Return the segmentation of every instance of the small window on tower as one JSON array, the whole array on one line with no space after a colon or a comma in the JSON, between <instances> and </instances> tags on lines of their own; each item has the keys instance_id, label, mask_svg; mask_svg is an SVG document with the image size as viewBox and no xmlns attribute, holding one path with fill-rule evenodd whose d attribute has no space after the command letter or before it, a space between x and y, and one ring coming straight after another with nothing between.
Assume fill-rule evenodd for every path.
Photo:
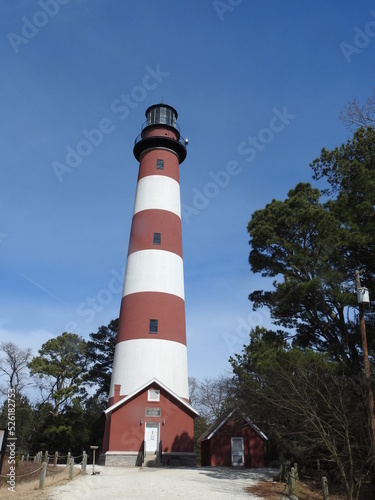
<instances>
[{"instance_id":1,"label":"small window on tower","mask_svg":"<svg viewBox=\"0 0 375 500\"><path fill-rule=\"evenodd\" d=\"M164 168L164 160L162 159L157 159L157 169L163 170Z\"/></svg>"},{"instance_id":2,"label":"small window on tower","mask_svg":"<svg viewBox=\"0 0 375 500\"><path fill-rule=\"evenodd\" d=\"M152 334L157 334L158 332L158 320L156 319L150 319L149 329L149 333Z\"/></svg>"},{"instance_id":3,"label":"small window on tower","mask_svg":"<svg viewBox=\"0 0 375 500\"><path fill-rule=\"evenodd\" d=\"M160 245L161 243L161 233L154 233L153 236L153 244L156 245Z\"/></svg>"}]
</instances>

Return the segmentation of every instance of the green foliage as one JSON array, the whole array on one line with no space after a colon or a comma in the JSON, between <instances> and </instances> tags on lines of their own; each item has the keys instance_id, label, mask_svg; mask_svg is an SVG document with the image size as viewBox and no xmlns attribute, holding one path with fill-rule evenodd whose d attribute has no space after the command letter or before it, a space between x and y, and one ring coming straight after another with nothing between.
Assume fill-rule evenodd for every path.
<instances>
[{"instance_id":1,"label":"green foliage","mask_svg":"<svg viewBox=\"0 0 375 500\"><path fill-rule=\"evenodd\" d=\"M318 458L324 471L344 485L348 492L353 492L359 488L369 466L371 458L366 407L365 387L361 380L343 375L338 363L333 363L326 354L310 350L302 350L286 344L280 334L259 327L251 331L249 345L244 347L243 353L230 360L232 365L237 386L237 392L241 405L271 440L271 445L303 466L314 468Z\"/></svg>"},{"instance_id":2,"label":"green foliage","mask_svg":"<svg viewBox=\"0 0 375 500\"><path fill-rule=\"evenodd\" d=\"M351 283L354 279L353 270L347 268L347 256L348 248L346 239L347 231L332 209L332 203L321 204L320 199L320 191L308 184L298 184L294 190L290 190L287 199L283 201L274 200L263 209L254 213L248 227L252 247L249 259L252 270L265 276L278 278L273 282L273 291L255 290L248 296L253 303L254 308L267 307L276 325L282 326L290 332L295 332L294 343L299 347L310 348L329 353L333 360L338 361L346 370L358 373L360 369L358 351L360 347L360 339L354 315L356 300Z\"/></svg>"},{"instance_id":3,"label":"green foliage","mask_svg":"<svg viewBox=\"0 0 375 500\"><path fill-rule=\"evenodd\" d=\"M108 326L101 326L96 333L90 333L90 340L87 344L87 358L89 366L88 377L89 384L97 387L96 395L100 400L104 408L106 407L110 386L114 354L119 320L117 319L111 321Z\"/></svg>"},{"instance_id":4,"label":"green foliage","mask_svg":"<svg viewBox=\"0 0 375 500\"><path fill-rule=\"evenodd\" d=\"M32 435L35 423L35 417L34 410L28 398L16 391L15 398L15 410L16 426L17 448L17 453L27 453L30 448L32 441ZM8 403L6 399L0 411L0 427L6 427L8 423Z\"/></svg>"},{"instance_id":5,"label":"green foliage","mask_svg":"<svg viewBox=\"0 0 375 500\"><path fill-rule=\"evenodd\" d=\"M86 400L84 407L84 423L87 435L86 439L87 445L98 445L100 449L104 434L105 422L106 418L103 409L103 405L101 399L96 395Z\"/></svg>"},{"instance_id":6,"label":"green foliage","mask_svg":"<svg viewBox=\"0 0 375 500\"><path fill-rule=\"evenodd\" d=\"M28 364L30 372L40 390L41 398L34 407L30 405L19 406L17 416L25 428L25 434L29 437L18 441L26 452L35 453L41 450L47 450L51 453L57 450L61 453L71 452L77 455L94 443L100 447L104 432L105 417L103 411L107 402L118 323L118 320L113 320L107 327L101 326L97 333L92 333L90 342L86 342L76 334L66 332L42 345L38 356L34 357ZM89 397L86 388L88 386L97 388L95 395ZM21 425L17 423L20 434L21 439Z\"/></svg>"},{"instance_id":7,"label":"green foliage","mask_svg":"<svg viewBox=\"0 0 375 500\"><path fill-rule=\"evenodd\" d=\"M357 130L350 141L331 151L323 149L320 157L311 163L315 181L325 181L327 187L322 192L308 184L299 184L288 192L288 197L283 201L274 200L253 214L248 226L251 248L249 261L253 271L274 279L271 290L255 290L249 296L254 308L267 307L275 324L283 329L275 332L258 327L251 332L249 346L230 360L237 385L237 393L243 405L278 447L304 463L317 459L345 486L348 499L358 494L363 480L371 464L371 429L369 423L367 398L362 369L362 349L357 310L357 299L354 293L356 270L362 270L362 284L373 292L375 288L375 129L368 127ZM375 359L375 317L371 310L366 312L366 325L370 359Z\"/></svg>"},{"instance_id":8,"label":"green foliage","mask_svg":"<svg viewBox=\"0 0 375 500\"><path fill-rule=\"evenodd\" d=\"M327 248L337 243L337 231L334 220L319 202L320 194L319 189L313 189L310 184L301 184L288 192L288 198L283 202L274 200L263 209L254 212L248 227L251 238L252 250L250 256L250 263L254 272L261 272L263 276L275 277L287 271L290 276L299 279L313 279L316 274L316 265L327 266Z\"/></svg>"},{"instance_id":9,"label":"green foliage","mask_svg":"<svg viewBox=\"0 0 375 500\"><path fill-rule=\"evenodd\" d=\"M41 391L46 393L45 400L53 402L53 415L56 416L64 409L65 405L81 392L81 384L85 380L87 364L86 359L86 342L76 334L68 333L64 332L63 334L46 342L39 351L39 356L34 357L28 365L31 375L35 376L39 379Z\"/></svg>"},{"instance_id":10,"label":"green foliage","mask_svg":"<svg viewBox=\"0 0 375 500\"><path fill-rule=\"evenodd\" d=\"M353 138L346 143L331 151L323 149L320 157L310 164L314 172L314 179L318 180L323 179L327 181L329 187L323 193L332 197L329 204L329 209L341 226L343 235L341 252L346 270L351 275L359 268L365 268L366 283L370 288L374 288L375 270L374 235L375 219L375 129L369 127L360 129L355 132Z\"/></svg>"},{"instance_id":11,"label":"green foliage","mask_svg":"<svg viewBox=\"0 0 375 500\"><path fill-rule=\"evenodd\" d=\"M303 350L291 345L285 340L283 332L279 331L275 332L261 327L256 327L250 331L250 343L244 347L241 354L236 354L234 358L229 358L237 381L247 377L254 379L255 376L260 378L260 380L265 381L269 374L275 372L275 367L281 366L293 376L293 373L302 371L308 373L311 366L324 372L337 373L338 365L331 362L327 354L318 352L311 350ZM262 384L255 386L261 390Z\"/></svg>"}]
</instances>

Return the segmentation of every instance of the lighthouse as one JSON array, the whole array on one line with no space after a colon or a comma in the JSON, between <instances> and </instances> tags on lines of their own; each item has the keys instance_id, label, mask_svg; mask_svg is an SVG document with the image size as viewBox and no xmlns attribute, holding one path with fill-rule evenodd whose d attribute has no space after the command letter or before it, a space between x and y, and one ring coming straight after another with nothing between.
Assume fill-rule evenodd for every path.
<instances>
[{"instance_id":1,"label":"lighthouse","mask_svg":"<svg viewBox=\"0 0 375 500\"><path fill-rule=\"evenodd\" d=\"M161 103L149 107L146 111L146 119L140 135L136 138L133 153L139 164L139 169L129 244L108 404L101 462L107 465L141 465L146 456L166 465L190 465L196 462L193 450L194 419L198 415L189 402L182 239L179 167L186 157L187 140L182 139L177 121L178 113L172 106Z\"/></svg>"}]
</instances>

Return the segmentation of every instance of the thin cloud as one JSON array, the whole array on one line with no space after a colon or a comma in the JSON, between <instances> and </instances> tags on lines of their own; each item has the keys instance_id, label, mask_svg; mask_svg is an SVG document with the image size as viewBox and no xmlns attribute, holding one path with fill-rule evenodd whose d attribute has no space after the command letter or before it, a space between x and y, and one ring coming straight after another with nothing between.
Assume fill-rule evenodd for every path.
<instances>
[{"instance_id":1,"label":"thin cloud","mask_svg":"<svg viewBox=\"0 0 375 500\"><path fill-rule=\"evenodd\" d=\"M49 295L60 301L62 301L59 297L39 283L33 279L17 271L15 271L15 273L31 283L35 286L43 291Z\"/></svg>"}]
</instances>

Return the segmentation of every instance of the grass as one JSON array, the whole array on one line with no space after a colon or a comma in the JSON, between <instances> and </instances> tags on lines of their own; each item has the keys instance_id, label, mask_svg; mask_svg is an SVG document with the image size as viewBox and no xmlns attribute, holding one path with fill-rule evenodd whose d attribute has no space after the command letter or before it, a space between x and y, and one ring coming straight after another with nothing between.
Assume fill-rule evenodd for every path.
<instances>
[{"instance_id":1,"label":"grass","mask_svg":"<svg viewBox=\"0 0 375 500\"><path fill-rule=\"evenodd\" d=\"M9 484L6 483L7 479L2 477L0 480L0 496L1 500L13 500L16 498L27 498L32 500L36 499L43 500L47 500L49 491L57 486L62 485L70 481L68 475L69 475L68 468L63 466L54 467L51 463L48 467L43 491L39 489L39 481L41 464L32 462L22 462L17 466L16 473L16 481L15 492L8 490ZM9 465L4 460L4 464L1 475L6 476L9 471ZM74 467L73 474L73 478L80 474L80 469Z\"/></svg>"}]
</instances>

